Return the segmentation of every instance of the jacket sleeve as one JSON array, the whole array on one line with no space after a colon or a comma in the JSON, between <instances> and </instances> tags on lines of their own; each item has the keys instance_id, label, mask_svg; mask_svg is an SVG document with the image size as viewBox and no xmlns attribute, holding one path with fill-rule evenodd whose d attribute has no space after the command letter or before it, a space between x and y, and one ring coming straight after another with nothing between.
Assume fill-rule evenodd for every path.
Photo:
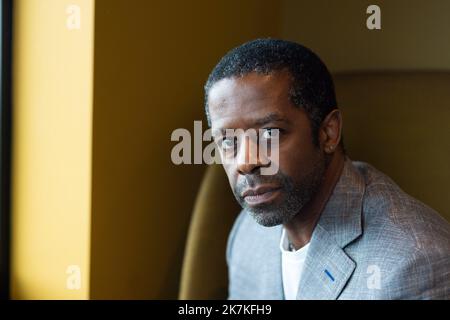
<instances>
[{"instance_id":1,"label":"jacket sleeve","mask_svg":"<svg viewBox=\"0 0 450 320\"><path fill-rule=\"evenodd\" d=\"M428 252L422 249L415 252L410 256L406 258L400 263L398 268L389 275L388 286L389 299L409 299L420 300L443 299L447 300L450 299L450 253L431 249Z\"/></svg>"}]
</instances>

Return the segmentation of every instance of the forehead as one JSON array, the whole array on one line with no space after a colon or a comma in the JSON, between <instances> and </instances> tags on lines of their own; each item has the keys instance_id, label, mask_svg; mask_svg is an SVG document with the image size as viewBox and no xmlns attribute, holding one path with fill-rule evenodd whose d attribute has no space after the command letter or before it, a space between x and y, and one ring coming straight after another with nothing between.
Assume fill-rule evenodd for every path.
<instances>
[{"instance_id":1,"label":"forehead","mask_svg":"<svg viewBox=\"0 0 450 320\"><path fill-rule=\"evenodd\" d=\"M289 92L291 84L291 79L290 74L286 71L279 71L267 75L263 74L251 73L241 77L236 77L223 79L215 83L209 91L208 100L209 111L212 128L246 128L253 127L255 123L262 118L275 114L282 118L288 118L290 113L299 108L293 108L293 105L289 98Z\"/></svg>"}]
</instances>

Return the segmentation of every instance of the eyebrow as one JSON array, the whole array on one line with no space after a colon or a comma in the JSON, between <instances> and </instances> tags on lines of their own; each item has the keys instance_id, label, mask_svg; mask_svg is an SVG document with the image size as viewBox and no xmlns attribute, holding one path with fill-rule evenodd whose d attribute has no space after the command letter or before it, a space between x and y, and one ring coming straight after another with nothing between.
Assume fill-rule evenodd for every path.
<instances>
[{"instance_id":1,"label":"eyebrow","mask_svg":"<svg viewBox=\"0 0 450 320\"><path fill-rule=\"evenodd\" d=\"M288 120L282 117L277 113L270 113L270 114L262 118L258 119L254 121L254 125L258 126L262 126L269 123L274 122L288 122Z\"/></svg>"},{"instance_id":2,"label":"eyebrow","mask_svg":"<svg viewBox=\"0 0 450 320\"><path fill-rule=\"evenodd\" d=\"M277 113L275 112L267 115L261 118L257 119L252 122L252 126L256 126L260 127L273 122L282 122L289 123L289 121ZM224 136L225 132L226 128L218 128L217 130Z\"/></svg>"}]
</instances>

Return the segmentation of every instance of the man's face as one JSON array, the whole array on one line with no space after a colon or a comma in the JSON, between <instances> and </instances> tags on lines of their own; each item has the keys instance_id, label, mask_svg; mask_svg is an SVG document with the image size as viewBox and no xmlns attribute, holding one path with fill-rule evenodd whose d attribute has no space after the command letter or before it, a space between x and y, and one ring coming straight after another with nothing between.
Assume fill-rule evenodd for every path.
<instances>
[{"instance_id":1,"label":"man's face","mask_svg":"<svg viewBox=\"0 0 450 320\"><path fill-rule=\"evenodd\" d=\"M235 77L221 80L215 83L210 90L208 101L212 130L217 131L224 129L253 129L257 130L262 129L269 137L271 128L279 130L279 148L270 152L279 152L278 172L273 175L261 175L261 168L267 165L258 161L251 163L245 160L250 159L249 152L254 152L250 145L250 140L241 143L235 152L235 158L243 161L224 162L224 168L228 177L230 185L237 200L261 225L272 226L285 223L292 219L300 210L316 193L323 179L326 167L326 161L323 152L313 144L310 121L305 111L301 108L294 106L289 97L289 91L291 82L289 72L281 71L267 75L251 73L239 78ZM216 137L216 142L220 145L225 137Z\"/></svg>"}]
</instances>

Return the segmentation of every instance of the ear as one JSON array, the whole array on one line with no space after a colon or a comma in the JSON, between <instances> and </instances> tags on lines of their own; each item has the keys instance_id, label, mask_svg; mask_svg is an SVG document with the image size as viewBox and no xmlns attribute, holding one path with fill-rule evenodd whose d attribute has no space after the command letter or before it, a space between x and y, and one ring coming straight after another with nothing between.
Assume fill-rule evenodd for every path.
<instances>
[{"instance_id":1,"label":"ear","mask_svg":"<svg viewBox=\"0 0 450 320\"><path fill-rule=\"evenodd\" d=\"M326 153L330 154L334 153L341 140L342 124L342 118L340 110L335 109L329 113L324 120L319 131L320 143L321 149Z\"/></svg>"}]
</instances>

